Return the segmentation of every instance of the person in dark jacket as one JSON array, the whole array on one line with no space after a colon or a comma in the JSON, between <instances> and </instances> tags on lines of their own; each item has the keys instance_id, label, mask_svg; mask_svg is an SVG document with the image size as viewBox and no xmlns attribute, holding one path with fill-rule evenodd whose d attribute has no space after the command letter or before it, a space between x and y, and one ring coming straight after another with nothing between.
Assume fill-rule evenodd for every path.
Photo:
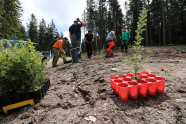
<instances>
[{"instance_id":1,"label":"person in dark jacket","mask_svg":"<svg viewBox=\"0 0 186 124\"><path fill-rule=\"evenodd\" d=\"M53 46L59 39L60 41L60 37L58 36L56 36L54 40L50 43L51 50L52 52L51 51L51 56L53 56L54 55Z\"/></svg>"},{"instance_id":2,"label":"person in dark jacket","mask_svg":"<svg viewBox=\"0 0 186 124\"><path fill-rule=\"evenodd\" d=\"M92 52L92 46L93 48L92 43L94 40L93 34L92 34L90 29L89 29L87 34L85 35L84 39L86 43L87 54L88 58L91 58Z\"/></svg>"},{"instance_id":3,"label":"person in dark jacket","mask_svg":"<svg viewBox=\"0 0 186 124\"><path fill-rule=\"evenodd\" d=\"M72 57L73 63L77 63L79 62L78 59L78 54L80 51L81 34L81 27L86 25L85 24L85 23L79 20L79 18L78 18L74 21L74 25L73 23L69 28L69 36L71 40L72 48L73 49L72 52ZM81 23L78 23L79 22Z\"/></svg>"},{"instance_id":4,"label":"person in dark jacket","mask_svg":"<svg viewBox=\"0 0 186 124\"><path fill-rule=\"evenodd\" d=\"M60 40L60 37L58 36L56 36L54 40L50 43L51 48L53 49L53 45L59 40Z\"/></svg>"}]
</instances>

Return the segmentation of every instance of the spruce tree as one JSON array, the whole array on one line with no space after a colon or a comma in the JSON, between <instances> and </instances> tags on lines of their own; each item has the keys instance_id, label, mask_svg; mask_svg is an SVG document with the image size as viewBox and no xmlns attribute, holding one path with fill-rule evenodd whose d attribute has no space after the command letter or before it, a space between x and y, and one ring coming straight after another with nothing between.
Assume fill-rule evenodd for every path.
<instances>
[{"instance_id":1,"label":"spruce tree","mask_svg":"<svg viewBox=\"0 0 186 124\"><path fill-rule=\"evenodd\" d=\"M40 47L43 52L45 50L44 45L45 38L46 30L46 23L44 19L45 18L43 18L40 23L39 28L39 32L38 30L39 34L39 37L38 35Z\"/></svg>"},{"instance_id":2,"label":"spruce tree","mask_svg":"<svg viewBox=\"0 0 186 124\"><path fill-rule=\"evenodd\" d=\"M38 35L37 24L37 20L34 14L32 12L30 20L28 21L30 21L28 25L27 23L28 31L28 36L31 40L31 42L35 42L38 43Z\"/></svg>"},{"instance_id":3,"label":"spruce tree","mask_svg":"<svg viewBox=\"0 0 186 124\"><path fill-rule=\"evenodd\" d=\"M22 9L21 4L19 0L1 0L0 3L0 10L1 8L0 14L0 18L1 22L0 26L1 30L0 38L9 39L17 39L18 36L16 36L19 31L19 29L22 25L20 18L22 15L23 10Z\"/></svg>"}]
</instances>

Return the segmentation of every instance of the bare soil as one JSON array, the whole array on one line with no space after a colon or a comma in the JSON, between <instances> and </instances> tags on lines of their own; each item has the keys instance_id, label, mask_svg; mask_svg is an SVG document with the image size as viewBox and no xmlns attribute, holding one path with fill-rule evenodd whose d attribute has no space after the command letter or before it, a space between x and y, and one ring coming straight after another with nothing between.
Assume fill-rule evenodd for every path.
<instances>
[{"instance_id":1,"label":"bare soil","mask_svg":"<svg viewBox=\"0 0 186 124\"><path fill-rule=\"evenodd\" d=\"M144 65L144 70L166 78L165 92L162 94L157 94L153 97L148 95L145 99L140 97L136 100L129 99L127 102L120 101L118 96L114 95L114 93L111 89L110 80L110 76L130 73L129 67L125 64L121 63L123 59L129 58L130 54L134 52L131 47L128 53L121 53L120 50L115 50L114 53L115 56L111 58L106 58L103 60L99 55L99 62L97 56L93 56L89 60L86 55L81 58L82 63L74 64L60 64L57 68L47 67L45 70L46 75L50 77L51 85L43 99L39 102L32 106L28 106L8 111L8 115L1 113L0 116L0 123L7 124L47 124L94 124L92 123L101 124L144 124L148 123L157 124L170 124L174 123L181 124L186 123L186 46L173 46L169 47L151 47L145 48L144 55L151 55L154 50L154 54L148 58L149 62ZM94 120L87 120L88 116L93 117Z\"/></svg>"}]
</instances>

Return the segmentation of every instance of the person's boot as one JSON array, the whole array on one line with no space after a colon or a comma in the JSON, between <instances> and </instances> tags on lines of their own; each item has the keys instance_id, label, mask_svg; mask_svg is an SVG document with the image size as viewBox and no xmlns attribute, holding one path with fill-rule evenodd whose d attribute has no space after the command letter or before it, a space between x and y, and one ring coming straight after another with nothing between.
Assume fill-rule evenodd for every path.
<instances>
[{"instance_id":1,"label":"person's boot","mask_svg":"<svg viewBox=\"0 0 186 124\"><path fill-rule=\"evenodd\" d=\"M125 49L121 49L121 52L125 51L123 50Z\"/></svg>"},{"instance_id":2,"label":"person's boot","mask_svg":"<svg viewBox=\"0 0 186 124\"><path fill-rule=\"evenodd\" d=\"M125 52L128 52L128 49L125 49Z\"/></svg>"},{"instance_id":3,"label":"person's boot","mask_svg":"<svg viewBox=\"0 0 186 124\"><path fill-rule=\"evenodd\" d=\"M111 56L113 56L113 53L111 53Z\"/></svg>"}]
</instances>

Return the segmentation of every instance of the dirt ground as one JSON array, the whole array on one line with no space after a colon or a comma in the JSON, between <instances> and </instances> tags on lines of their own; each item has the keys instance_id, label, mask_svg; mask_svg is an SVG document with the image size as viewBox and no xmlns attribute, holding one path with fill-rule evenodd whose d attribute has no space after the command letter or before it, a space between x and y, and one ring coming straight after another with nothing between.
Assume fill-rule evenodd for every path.
<instances>
[{"instance_id":1,"label":"dirt ground","mask_svg":"<svg viewBox=\"0 0 186 124\"><path fill-rule=\"evenodd\" d=\"M119 49L114 51L114 57L102 60L99 55L99 63L97 56L94 56L89 60L86 55L81 58L82 63L74 64L60 64L57 68L47 67L45 70L46 75L50 77L51 85L43 99L39 102L32 106L28 106L9 111L7 115L0 113L0 123L3 124L72 124L147 124L181 124L186 123L186 46L172 46L170 47L153 47L145 48L144 55L150 55L154 50L154 54L148 58L149 62L144 65L145 71L164 77L166 80L165 92L162 94L157 94L153 97L148 95L145 99L140 97L136 100L129 99L127 102L120 101L118 96L111 90L110 80L110 76L131 73L127 65L122 63L122 60L129 58L130 53L134 53L131 47L128 53L121 53Z\"/></svg>"}]
</instances>

